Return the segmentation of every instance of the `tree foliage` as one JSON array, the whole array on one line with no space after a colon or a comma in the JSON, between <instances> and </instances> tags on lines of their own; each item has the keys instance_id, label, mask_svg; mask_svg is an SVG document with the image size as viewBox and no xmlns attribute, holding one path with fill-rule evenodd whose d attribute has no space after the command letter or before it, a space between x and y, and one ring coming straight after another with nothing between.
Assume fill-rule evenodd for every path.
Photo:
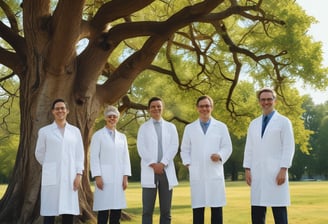
<instances>
[{"instance_id":1,"label":"tree foliage","mask_svg":"<svg viewBox=\"0 0 328 224\"><path fill-rule=\"evenodd\" d=\"M86 159L85 163L86 171L84 175L80 197L82 212L79 220L95 219L91 208L92 196L88 175L88 146L95 122L105 104L117 104L124 114L121 128L131 136L137 135L128 131L130 126L135 130L146 117L144 112L147 99L153 95L164 96L166 107L165 118L176 122L180 128L197 117L193 107L195 99L200 94L210 94L215 100L215 116L227 123L232 133L239 138L244 137L249 121L260 113L254 91L263 86L273 86L279 94L278 110L290 117L295 129L296 142L302 151L307 151L307 142L310 132L304 129L301 106L302 99L293 87L296 81L301 80L305 83L320 88L327 85L326 68L322 68L321 44L312 40L306 33L309 26L314 19L305 15L304 11L292 0L260 1L238 0L164 0L160 1L148 0L113 0L109 1L73 0L64 0L52 1L48 0L14 1L7 2L0 0L1 15L0 28L0 62L6 71L1 73L0 80L3 90L8 80L19 79L20 139L12 179L4 196L0 202L0 223L40 223L39 210L40 167L34 159L34 149L39 128L51 122L50 105L55 98L64 98L70 106L69 122L78 126L81 130L84 141Z\"/></svg>"}]
</instances>

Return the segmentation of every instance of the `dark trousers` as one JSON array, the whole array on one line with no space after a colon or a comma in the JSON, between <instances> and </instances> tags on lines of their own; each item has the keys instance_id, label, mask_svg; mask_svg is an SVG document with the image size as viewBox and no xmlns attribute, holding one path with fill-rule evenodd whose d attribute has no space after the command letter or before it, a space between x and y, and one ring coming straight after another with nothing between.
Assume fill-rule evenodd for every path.
<instances>
[{"instance_id":1,"label":"dark trousers","mask_svg":"<svg viewBox=\"0 0 328 224\"><path fill-rule=\"evenodd\" d=\"M223 223L222 208L223 207L211 207L211 224L221 224ZM199 208L194 208L193 211L193 224L204 224L204 214L205 208L203 207Z\"/></svg>"},{"instance_id":2,"label":"dark trousers","mask_svg":"<svg viewBox=\"0 0 328 224\"><path fill-rule=\"evenodd\" d=\"M73 224L73 220L74 216L70 214L63 214L62 217L62 224ZM55 216L44 216L44 222L42 223L47 224L54 224L55 222Z\"/></svg>"},{"instance_id":3,"label":"dark trousers","mask_svg":"<svg viewBox=\"0 0 328 224\"><path fill-rule=\"evenodd\" d=\"M265 224L266 214L266 207L260 206L252 206L251 208L252 224ZM275 224L288 224L288 220L287 209L286 207L272 207L272 210L274 218Z\"/></svg>"},{"instance_id":4,"label":"dark trousers","mask_svg":"<svg viewBox=\"0 0 328 224\"><path fill-rule=\"evenodd\" d=\"M142 224L152 224L153 220L153 213L156 199L157 191L158 190L159 197L160 217L160 224L170 224L171 222L171 208L172 194L172 190L169 190L168 181L165 173L161 175L155 175L155 181L157 188L142 188L142 199L143 209L142 220Z\"/></svg>"},{"instance_id":5,"label":"dark trousers","mask_svg":"<svg viewBox=\"0 0 328 224\"><path fill-rule=\"evenodd\" d=\"M121 209L112 209L109 211L110 210L106 210L98 211L97 220L97 224L107 224L108 222L108 217L109 219L109 223L112 224L120 224L121 213Z\"/></svg>"}]
</instances>

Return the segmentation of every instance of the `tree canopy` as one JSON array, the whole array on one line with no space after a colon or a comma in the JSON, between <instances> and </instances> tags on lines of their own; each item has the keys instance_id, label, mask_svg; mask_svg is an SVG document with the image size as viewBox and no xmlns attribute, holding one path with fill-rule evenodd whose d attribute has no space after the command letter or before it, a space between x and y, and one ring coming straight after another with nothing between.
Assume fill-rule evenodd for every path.
<instances>
[{"instance_id":1,"label":"tree canopy","mask_svg":"<svg viewBox=\"0 0 328 224\"><path fill-rule=\"evenodd\" d=\"M278 110L290 117L294 125L296 140L302 151L307 151L307 141L311 132L304 129L301 105L303 100L293 85L300 80L319 89L327 85L327 68L322 67L322 56L321 43L315 41L306 33L311 23L316 21L307 15L294 0L279 0L275 1L261 0L187 0L113 0L109 1L69 0L52 1L48 0L14 1L7 2L0 0L0 35L1 39L0 52L1 73L0 77L2 102L10 102L9 99L18 95L20 110L20 136L13 176L6 192L0 203L0 223L40 223L39 210L40 168L34 157L34 149L39 128L51 122L50 105L55 98L64 98L70 105L69 121L81 128L87 159L89 142L95 121L105 104L117 104L122 112L138 120L148 98L153 95L164 96L167 107L165 118L185 123L192 121L196 116L193 110L195 98L201 94L210 94L215 100L215 115L228 124L230 131L237 137L244 137L249 121L260 113L255 95L257 89L264 86L273 86L279 95ZM82 211L81 221L94 218L91 209L92 194L88 177L88 162L86 158L82 190L80 195ZM19 94L11 95L6 87L8 82L19 80ZM3 119L3 124L10 120Z\"/></svg>"}]
</instances>

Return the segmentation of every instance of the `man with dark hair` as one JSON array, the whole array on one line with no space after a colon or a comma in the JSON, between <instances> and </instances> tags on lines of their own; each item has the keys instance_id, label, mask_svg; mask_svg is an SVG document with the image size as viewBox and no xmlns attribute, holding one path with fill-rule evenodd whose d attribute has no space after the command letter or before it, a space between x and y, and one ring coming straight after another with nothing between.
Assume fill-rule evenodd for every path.
<instances>
[{"instance_id":1,"label":"man with dark hair","mask_svg":"<svg viewBox=\"0 0 328 224\"><path fill-rule=\"evenodd\" d=\"M177 130L174 124L166 121L162 117L163 107L163 103L161 99L157 97L152 97L148 103L148 110L151 117L148 121L141 125L138 132L137 142L138 152L141 158L141 174L142 196L143 211L142 218L142 224L152 224L153 214L157 191L159 194L160 216L160 224L171 224L171 204L173 187L178 184L174 163L174 158L178 150L179 143Z\"/></svg>"},{"instance_id":2,"label":"man with dark hair","mask_svg":"<svg viewBox=\"0 0 328 224\"><path fill-rule=\"evenodd\" d=\"M196 109L199 115L198 119L185 127L181 147L181 156L183 164L188 167L190 181L191 195L193 214L193 224L204 224L204 211L207 206L211 208L211 224L222 224L223 220L222 207L226 204L225 189L225 182L223 166L230 156L232 152L232 145L228 129L224 123L213 118L211 114L214 107L213 99L205 94L197 99L196 104Z\"/></svg>"},{"instance_id":3,"label":"man with dark hair","mask_svg":"<svg viewBox=\"0 0 328 224\"><path fill-rule=\"evenodd\" d=\"M37 161L41 164L42 168L41 195L41 216L44 216L44 224L53 224L55 221L55 216L62 215L62 224L73 224L74 215L79 215L80 213L79 207L78 192L84 167L84 151L82 137L79 129L76 127L69 124L66 119L69 111L65 102L63 99L56 99L52 105L52 113L54 117L54 122L51 124L44 127L39 130L35 153Z\"/></svg>"},{"instance_id":4,"label":"man with dark hair","mask_svg":"<svg viewBox=\"0 0 328 224\"><path fill-rule=\"evenodd\" d=\"M258 102L262 109L262 115L252 121L249 126L246 142L243 165L245 169L245 176L247 184L251 187L251 215L253 224L265 224L266 212L266 207L271 205L275 223L280 224L288 224L287 207L290 203L288 179L288 168L291 166L295 148L293 129L290 120L286 117L278 113L274 108L276 101L276 94L274 90L270 88L262 88L257 94Z\"/></svg>"}]
</instances>

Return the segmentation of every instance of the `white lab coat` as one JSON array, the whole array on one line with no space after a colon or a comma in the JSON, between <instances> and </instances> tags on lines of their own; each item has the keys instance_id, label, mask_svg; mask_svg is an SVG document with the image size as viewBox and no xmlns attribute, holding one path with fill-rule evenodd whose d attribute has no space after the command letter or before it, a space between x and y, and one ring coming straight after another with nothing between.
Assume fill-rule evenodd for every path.
<instances>
[{"instance_id":1,"label":"white lab coat","mask_svg":"<svg viewBox=\"0 0 328 224\"><path fill-rule=\"evenodd\" d=\"M189 168L192 208L207 207L221 207L226 204L225 187L225 181L223 164L228 160L232 152L232 145L227 126L223 123L211 117L211 121L206 133L204 134L199 120L197 120L185 127L181 147L181 156L183 164L185 165L189 164ZM214 162L209 158L213 153L219 154L223 161Z\"/></svg>"},{"instance_id":2,"label":"white lab coat","mask_svg":"<svg viewBox=\"0 0 328 224\"><path fill-rule=\"evenodd\" d=\"M146 122L140 126L138 133L137 140L137 146L139 155L141 158L141 184L143 188L156 188L153 169L149 165L153 163L157 163L158 147L157 149L158 141L156 131L153 122L155 120L151 119ZM178 183L176 175L174 162L174 158L178 150L179 143L178 134L176 128L174 124L161 119L162 121L162 142L163 156L161 161L159 161L165 165L165 172L168 180L169 188L170 189L179 184Z\"/></svg>"},{"instance_id":3,"label":"white lab coat","mask_svg":"<svg viewBox=\"0 0 328 224\"><path fill-rule=\"evenodd\" d=\"M115 129L115 133L114 142L111 136L110 136L106 127L105 127L95 132L92 138L90 148L91 148L90 155L90 166L92 177L101 176L103 180L104 186L103 191L96 187L95 185L93 210L95 211L126 208L126 201L122 183L123 183L123 176L131 176L131 168L127 140L125 135Z\"/></svg>"},{"instance_id":4,"label":"white lab coat","mask_svg":"<svg viewBox=\"0 0 328 224\"><path fill-rule=\"evenodd\" d=\"M251 169L251 176L252 180L251 185L251 204L255 206L286 206L290 204L290 200L288 178L288 174L287 172L286 182L279 186L276 183L276 177L281 167L289 168L291 166L295 148L293 132L292 126L288 118L281 115L276 110L266 127L263 137L261 139L262 115L251 122L248 131L245 149L243 167Z\"/></svg>"},{"instance_id":5,"label":"white lab coat","mask_svg":"<svg viewBox=\"0 0 328 224\"><path fill-rule=\"evenodd\" d=\"M36 159L42 166L41 197L41 216L57 216L61 214L68 214L79 215L80 213L78 195L78 191L74 191L73 188L74 179L78 173L82 174L84 167L84 148L80 130L76 127L66 123L64 137L60 132L55 122L44 127L39 130L35 153Z\"/></svg>"}]
</instances>

